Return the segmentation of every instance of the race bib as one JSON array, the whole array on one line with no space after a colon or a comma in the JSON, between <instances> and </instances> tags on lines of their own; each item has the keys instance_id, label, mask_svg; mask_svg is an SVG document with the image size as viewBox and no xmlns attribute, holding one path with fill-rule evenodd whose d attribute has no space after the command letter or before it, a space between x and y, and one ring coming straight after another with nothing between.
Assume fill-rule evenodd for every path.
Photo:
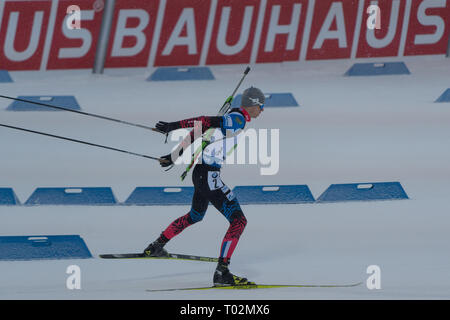
<instances>
[{"instance_id":1,"label":"race bib","mask_svg":"<svg viewBox=\"0 0 450 320\"><path fill-rule=\"evenodd\" d=\"M220 172L218 171L208 171L208 183L210 190L214 190L222 188L224 185L220 177Z\"/></svg>"}]
</instances>

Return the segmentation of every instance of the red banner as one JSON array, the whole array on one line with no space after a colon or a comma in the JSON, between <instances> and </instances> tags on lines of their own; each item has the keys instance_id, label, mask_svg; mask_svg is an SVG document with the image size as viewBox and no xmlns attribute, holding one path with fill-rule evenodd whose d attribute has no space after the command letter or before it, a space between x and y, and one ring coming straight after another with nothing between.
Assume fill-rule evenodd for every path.
<instances>
[{"instance_id":1,"label":"red banner","mask_svg":"<svg viewBox=\"0 0 450 320\"><path fill-rule=\"evenodd\" d=\"M0 68L11 70L39 70L41 65L47 31L51 5L51 1L6 1L4 4L0 29Z\"/></svg>"},{"instance_id":2,"label":"red banner","mask_svg":"<svg viewBox=\"0 0 450 320\"><path fill-rule=\"evenodd\" d=\"M253 44L255 37L258 15L260 8L260 0L254 0L244 1L240 0L219 0L217 5L212 32L210 44L208 50L207 64L231 64L248 63L251 57Z\"/></svg>"},{"instance_id":3,"label":"red banner","mask_svg":"<svg viewBox=\"0 0 450 320\"><path fill-rule=\"evenodd\" d=\"M400 39L401 39L403 22L405 14L405 5L406 1L379 0L378 5L380 9L381 26L380 29L371 29L366 26L366 23L363 23L360 34L357 54L357 58L364 57L382 57L395 56L399 55ZM366 10L363 15L363 21L365 22L370 18ZM369 7L371 3L371 0L365 0L365 8Z\"/></svg>"},{"instance_id":4,"label":"red banner","mask_svg":"<svg viewBox=\"0 0 450 320\"><path fill-rule=\"evenodd\" d=\"M70 21L72 15L67 13L68 8L75 3L73 0L61 0L58 3L53 34L52 43L47 65L47 69L64 69L87 68L92 68L95 57L97 40L100 32L102 14L100 10L96 9L94 0L81 0L76 1L78 8L72 8L80 11L78 16L74 16ZM74 19L78 21L80 29L76 28ZM69 28L68 25L74 26Z\"/></svg>"},{"instance_id":5,"label":"red banner","mask_svg":"<svg viewBox=\"0 0 450 320\"><path fill-rule=\"evenodd\" d=\"M166 0L167 2L155 59L155 66L199 65L207 24L211 1L185 0Z\"/></svg>"},{"instance_id":6,"label":"red banner","mask_svg":"<svg viewBox=\"0 0 450 320\"><path fill-rule=\"evenodd\" d=\"M329 59L339 59L446 54L450 32L450 0L340 0L118 0L115 5L105 64L105 68L199 65L240 64ZM5 0L0 2L0 69L14 70L79 69L93 67L102 21L104 0Z\"/></svg>"},{"instance_id":7,"label":"red banner","mask_svg":"<svg viewBox=\"0 0 450 320\"><path fill-rule=\"evenodd\" d=\"M159 0L144 1L138 0L118 0L116 2L114 15L109 40L108 54L105 63L105 67L147 67L155 27L159 5Z\"/></svg>"},{"instance_id":8,"label":"red banner","mask_svg":"<svg viewBox=\"0 0 450 320\"><path fill-rule=\"evenodd\" d=\"M320 0L320 6L315 7L311 28L308 49L306 59L310 60L321 59L329 59L350 58L353 42L353 38L355 30L358 5L350 1L338 0Z\"/></svg>"},{"instance_id":9,"label":"red banner","mask_svg":"<svg viewBox=\"0 0 450 320\"><path fill-rule=\"evenodd\" d=\"M270 62L295 61L299 59L301 43L303 34L308 6L308 1L304 0L268 0L267 3L260 42L258 50L258 56L256 62Z\"/></svg>"},{"instance_id":10,"label":"red banner","mask_svg":"<svg viewBox=\"0 0 450 320\"><path fill-rule=\"evenodd\" d=\"M405 55L417 55L428 54L445 53L447 49L448 40L450 37L450 1L441 0L425 1L419 1L415 0L412 4L405 49Z\"/></svg>"}]
</instances>

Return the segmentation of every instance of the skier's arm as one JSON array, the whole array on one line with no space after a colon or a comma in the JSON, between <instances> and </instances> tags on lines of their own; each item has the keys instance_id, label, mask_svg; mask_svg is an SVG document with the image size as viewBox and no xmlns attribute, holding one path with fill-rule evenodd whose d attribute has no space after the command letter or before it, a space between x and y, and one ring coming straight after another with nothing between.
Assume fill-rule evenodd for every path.
<instances>
[{"instance_id":1,"label":"skier's arm","mask_svg":"<svg viewBox=\"0 0 450 320\"><path fill-rule=\"evenodd\" d=\"M183 154L184 150L192 144L200 135L196 137L196 133L200 133L200 130L195 129L190 131L190 132L177 147L172 153L161 157L164 161L160 161L161 166L166 167L171 165ZM198 125L200 121L201 123L201 134L205 133L206 129L212 128L221 127L223 121L222 120L223 117L200 117L196 118L193 118L180 121L180 123L183 122L184 128L190 127L191 123L193 127L196 120ZM178 129L180 124L177 124L175 129L170 130L166 132ZM162 131L161 126L159 129L157 124L157 128ZM160 124L161 122L157 123ZM175 127L175 125L172 126Z\"/></svg>"},{"instance_id":2,"label":"skier's arm","mask_svg":"<svg viewBox=\"0 0 450 320\"><path fill-rule=\"evenodd\" d=\"M209 128L221 128L223 121L223 117L219 116L201 116L199 117L191 118L173 122L169 122L159 121L156 125L156 129L157 129L164 133L168 133L174 130L185 128L189 128L194 127L195 122L201 122L203 132L204 131Z\"/></svg>"},{"instance_id":3,"label":"skier's arm","mask_svg":"<svg viewBox=\"0 0 450 320\"><path fill-rule=\"evenodd\" d=\"M190 132L177 147L171 154L171 158L172 162L174 162L183 154L184 150L190 146L194 141L196 138L200 138L195 136L196 131L195 129L190 131ZM202 134L206 131L202 129Z\"/></svg>"},{"instance_id":4,"label":"skier's arm","mask_svg":"<svg viewBox=\"0 0 450 320\"><path fill-rule=\"evenodd\" d=\"M245 128L246 120L240 113L232 113L226 116L206 117L205 116L183 120L176 122L168 123L160 121L157 125L158 129L164 132L169 132L181 128L194 127L194 122L201 122L202 134L209 128L220 128L234 132L236 130ZM183 151L193 143L197 137L195 136L196 130L192 130L183 140L172 153L161 157L165 160L160 164L164 167L172 165L183 153Z\"/></svg>"},{"instance_id":5,"label":"skier's arm","mask_svg":"<svg viewBox=\"0 0 450 320\"><path fill-rule=\"evenodd\" d=\"M244 128L246 123L245 119L241 114L237 113L231 113L233 114L223 116L211 117L206 117L194 118L186 120L186 121L194 119L197 123L201 121L202 127L202 135L210 128L219 128L227 130L238 130ZM177 155L177 158L182 155L182 151L195 141L199 136L195 136L196 131L200 131L195 129L194 129L184 139L173 153ZM197 120L202 119L204 120Z\"/></svg>"}]
</instances>

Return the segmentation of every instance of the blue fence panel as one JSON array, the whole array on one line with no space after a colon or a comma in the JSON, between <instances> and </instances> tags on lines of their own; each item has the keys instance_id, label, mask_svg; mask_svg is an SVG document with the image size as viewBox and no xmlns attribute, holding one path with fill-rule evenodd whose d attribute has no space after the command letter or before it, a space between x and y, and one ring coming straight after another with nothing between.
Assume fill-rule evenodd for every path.
<instances>
[{"instance_id":1,"label":"blue fence panel","mask_svg":"<svg viewBox=\"0 0 450 320\"><path fill-rule=\"evenodd\" d=\"M82 238L78 235L54 235L50 236L0 236L0 260L30 260L53 259L82 259L91 258L92 256L88 248Z\"/></svg>"},{"instance_id":2,"label":"blue fence panel","mask_svg":"<svg viewBox=\"0 0 450 320\"><path fill-rule=\"evenodd\" d=\"M117 203L117 201L110 187L99 187L77 188L69 187L71 188L37 188L25 203L25 205L113 205Z\"/></svg>"},{"instance_id":3,"label":"blue fence panel","mask_svg":"<svg viewBox=\"0 0 450 320\"><path fill-rule=\"evenodd\" d=\"M189 205L192 203L192 199L194 191L194 187L137 187L123 204L128 205Z\"/></svg>"},{"instance_id":4,"label":"blue fence panel","mask_svg":"<svg viewBox=\"0 0 450 320\"><path fill-rule=\"evenodd\" d=\"M158 67L146 81L172 81L195 80L213 80L215 79L211 71L208 67Z\"/></svg>"},{"instance_id":5,"label":"blue fence panel","mask_svg":"<svg viewBox=\"0 0 450 320\"><path fill-rule=\"evenodd\" d=\"M286 204L309 203L314 203L315 200L308 186L304 185L284 185L276 186L270 185L272 186L236 186L233 190L240 204Z\"/></svg>"},{"instance_id":6,"label":"blue fence panel","mask_svg":"<svg viewBox=\"0 0 450 320\"><path fill-rule=\"evenodd\" d=\"M366 76L387 75L396 75L411 74L404 62L388 62L386 63L356 63L344 74L347 76Z\"/></svg>"},{"instance_id":7,"label":"blue fence panel","mask_svg":"<svg viewBox=\"0 0 450 320\"><path fill-rule=\"evenodd\" d=\"M450 88L449 88L434 102L450 102Z\"/></svg>"},{"instance_id":8,"label":"blue fence panel","mask_svg":"<svg viewBox=\"0 0 450 320\"><path fill-rule=\"evenodd\" d=\"M20 202L16 196L12 188L0 188L0 205L20 205Z\"/></svg>"},{"instance_id":9,"label":"blue fence panel","mask_svg":"<svg viewBox=\"0 0 450 320\"><path fill-rule=\"evenodd\" d=\"M0 70L0 83L9 83L13 82L12 78L10 76L9 72L6 70Z\"/></svg>"},{"instance_id":10,"label":"blue fence panel","mask_svg":"<svg viewBox=\"0 0 450 320\"><path fill-rule=\"evenodd\" d=\"M328 202L351 201L387 200L408 199L407 195L399 182L382 182L378 183L362 183L340 184L332 184L317 200L317 202Z\"/></svg>"}]
</instances>

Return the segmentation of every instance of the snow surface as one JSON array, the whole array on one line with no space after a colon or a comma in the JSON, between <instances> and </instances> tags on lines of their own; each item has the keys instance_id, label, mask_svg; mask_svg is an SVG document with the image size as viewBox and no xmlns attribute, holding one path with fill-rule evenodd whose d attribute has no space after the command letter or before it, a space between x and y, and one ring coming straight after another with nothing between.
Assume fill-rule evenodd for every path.
<instances>
[{"instance_id":1,"label":"snow surface","mask_svg":"<svg viewBox=\"0 0 450 320\"><path fill-rule=\"evenodd\" d=\"M351 288L287 288L240 291L216 290L189 292L145 292L152 289L211 285L215 263L143 260L113 261L98 259L100 253L140 252L174 219L188 212L190 206L105 206L95 207L73 206L0 207L0 235L47 235L78 234L86 241L94 259L0 262L0 299L335 299L450 299L450 216L448 196L450 192L450 103L433 103L450 85L450 59L440 56L403 58L413 75L365 77L343 77L353 60L254 65L241 90L253 84L268 92L292 92L300 104L300 108L266 109L259 119L250 123L253 128L280 128L280 168L276 175L262 176L259 165L227 165L222 172L222 179L232 188L237 185L307 184L316 198L332 183L400 181L410 200L287 205L242 205L248 224L232 259L231 271L260 283L291 284L342 284L362 281L362 285ZM172 121L194 116L215 114L241 76L244 66L212 66L216 81L146 82L153 69L107 70L105 75L93 75L91 71L11 72L14 83L0 83L0 93L7 95L75 95L84 111L153 126L159 120ZM121 203L138 186L192 186L190 176L182 183L179 178L184 166L164 172L155 161L8 129L0 127L0 187L12 187L23 204L36 187L73 187L110 186ZM168 153L174 142L164 145L162 136L153 132L66 112L10 112L5 110L11 101L0 100L0 122L158 156ZM211 205L204 220L186 230L166 245L170 252L217 256L228 223ZM68 265L78 265L81 269L81 290L67 290ZM381 290L369 290L365 283L370 275L365 271L371 264L381 268ZM372 61L395 61L399 59L373 59Z\"/></svg>"}]
</instances>

